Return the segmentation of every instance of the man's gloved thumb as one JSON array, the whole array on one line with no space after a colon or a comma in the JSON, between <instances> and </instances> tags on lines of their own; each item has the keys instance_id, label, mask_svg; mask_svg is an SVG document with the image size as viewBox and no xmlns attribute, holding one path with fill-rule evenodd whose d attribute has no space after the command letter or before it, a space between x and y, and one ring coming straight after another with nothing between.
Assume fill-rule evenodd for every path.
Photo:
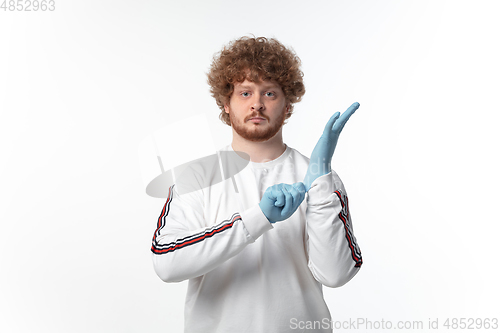
<instances>
[{"instance_id":1,"label":"man's gloved thumb","mask_svg":"<svg viewBox=\"0 0 500 333\"><path fill-rule=\"evenodd\" d=\"M304 183L302 182L298 182L291 185L298 190L300 192L306 192L306 187Z\"/></svg>"}]
</instances>

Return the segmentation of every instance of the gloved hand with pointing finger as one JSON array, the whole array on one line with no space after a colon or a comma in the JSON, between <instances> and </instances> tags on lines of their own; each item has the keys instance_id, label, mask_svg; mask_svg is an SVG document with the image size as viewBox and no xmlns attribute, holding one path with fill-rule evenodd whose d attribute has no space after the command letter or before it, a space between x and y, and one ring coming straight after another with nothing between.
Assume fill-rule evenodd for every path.
<instances>
[{"instance_id":1,"label":"gloved hand with pointing finger","mask_svg":"<svg viewBox=\"0 0 500 333\"><path fill-rule=\"evenodd\" d=\"M323 133L316 145L311 155L307 172L303 182L308 192L314 180L323 175L328 174L331 170L331 160L340 134L347 121L354 112L359 108L360 104L355 101L341 116L339 112L337 112L330 118L326 125Z\"/></svg>"},{"instance_id":2,"label":"gloved hand with pointing finger","mask_svg":"<svg viewBox=\"0 0 500 333\"><path fill-rule=\"evenodd\" d=\"M290 184L279 184L268 187L265 192L259 204L262 211L269 221L272 223L285 220L291 216L301 204L305 197L306 190L304 184L301 182Z\"/></svg>"}]
</instances>

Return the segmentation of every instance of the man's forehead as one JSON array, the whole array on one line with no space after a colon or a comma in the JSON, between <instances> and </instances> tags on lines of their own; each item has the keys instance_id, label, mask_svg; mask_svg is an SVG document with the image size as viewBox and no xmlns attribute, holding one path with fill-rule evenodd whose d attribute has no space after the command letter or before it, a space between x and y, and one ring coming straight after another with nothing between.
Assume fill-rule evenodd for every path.
<instances>
[{"instance_id":1,"label":"man's forehead","mask_svg":"<svg viewBox=\"0 0 500 333\"><path fill-rule=\"evenodd\" d=\"M256 82L246 79L242 82L236 82L234 85L235 88L252 88L258 86L260 86L264 88L279 88L280 86L277 82L273 81L256 81Z\"/></svg>"}]
</instances>

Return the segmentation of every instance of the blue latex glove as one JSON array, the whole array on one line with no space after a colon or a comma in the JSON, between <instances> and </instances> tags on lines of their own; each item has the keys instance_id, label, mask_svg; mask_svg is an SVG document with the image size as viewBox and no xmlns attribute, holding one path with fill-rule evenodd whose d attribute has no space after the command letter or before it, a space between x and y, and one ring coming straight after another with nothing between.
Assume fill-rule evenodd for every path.
<instances>
[{"instance_id":1,"label":"blue latex glove","mask_svg":"<svg viewBox=\"0 0 500 333\"><path fill-rule=\"evenodd\" d=\"M259 205L264 214L271 223L284 220L290 217L300 205L305 198L306 188L302 182L291 184L279 184L268 187L263 196Z\"/></svg>"},{"instance_id":2,"label":"blue latex glove","mask_svg":"<svg viewBox=\"0 0 500 333\"><path fill-rule=\"evenodd\" d=\"M303 182L308 192L314 180L323 175L328 174L331 170L331 162L334 151L336 147L339 136L345 124L352 114L359 108L360 104L355 101L341 116L339 112L337 112L330 118L326 125L323 133L312 152L307 172Z\"/></svg>"}]
</instances>

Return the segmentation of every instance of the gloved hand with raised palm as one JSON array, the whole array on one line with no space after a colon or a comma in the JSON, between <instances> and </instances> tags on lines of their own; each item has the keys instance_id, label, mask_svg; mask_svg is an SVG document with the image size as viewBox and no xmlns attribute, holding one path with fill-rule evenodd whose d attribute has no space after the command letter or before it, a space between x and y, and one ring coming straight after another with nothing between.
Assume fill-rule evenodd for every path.
<instances>
[{"instance_id":1,"label":"gloved hand with raised palm","mask_svg":"<svg viewBox=\"0 0 500 333\"><path fill-rule=\"evenodd\" d=\"M259 204L262 211L269 221L273 223L287 219L293 214L303 201L305 197L306 190L302 182L291 184L279 184L268 187L265 192Z\"/></svg>"},{"instance_id":2,"label":"gloved hand with raised palm","mask_svg":"<svg viewBox=\"0 0 500 333\"><path fill-rule=\"evenodd\" d=\"M355 101L341 116L339 112L337 112L330 118L326 125L323 133L316 145L311 155L307 172L303 182L305 185L306 191L309 191L311 185L315 179L323 175L328 174L331 170L331 162L334 151L336 147L339 136L345 124L352 114L359 108L360 104Z\"/></svg>"}]
</instances>

